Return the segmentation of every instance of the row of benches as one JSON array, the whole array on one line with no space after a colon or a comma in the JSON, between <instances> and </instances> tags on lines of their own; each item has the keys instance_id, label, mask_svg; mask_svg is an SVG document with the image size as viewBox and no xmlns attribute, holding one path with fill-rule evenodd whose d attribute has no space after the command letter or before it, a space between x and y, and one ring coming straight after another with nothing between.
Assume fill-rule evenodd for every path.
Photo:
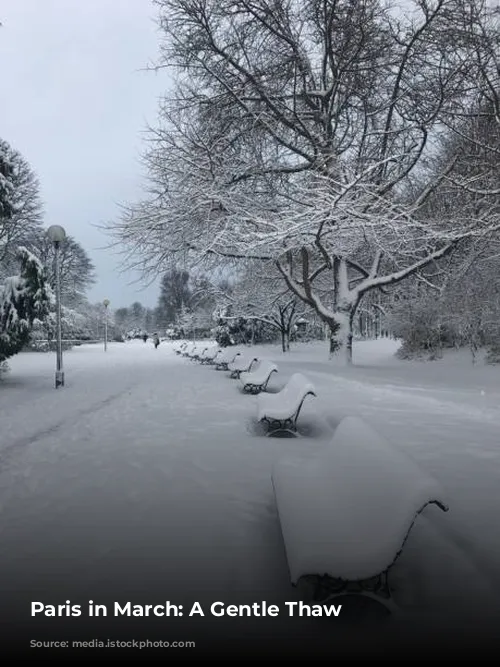
<instances>
[{"instance_id":1,"label":"row of benches","mask_svg":"<svg viewBox=\"0 0 500 667\"><path fill-rule=\"evenodd\" d=\"M278 365L254 356L246 356L232 348L221 348L215 345L188 343L182 343L174 350L180 355L207 365L212 365L219 371L229 371L231 378L241 380L244 392L258 395L257 416L258 422L266 425L268 429L268 435L276 435L282 433L297 434L297 421L305 400L309 396L316 396L315 389L311 382L300 373L293 374L282 390L274 394L265 393L271 377L274 373L278 373Z\"/></svg>"},{"instance_id":2,"label":"row of benches","mask_svg":"<svg viewBox=\"0 0 500 667\"><path fill-rule=\"evenodd\" d=\"M439 485L405 454L392 446L358 417L346 417L339 424L329 445L315 457L297 461L279 460L273 468L272 482L292 584L297 587L308 602L323 605L336 599L342 606L342 618L353 617L355 621L384 617L400 611L394 600L388 574L399 559L417 517L429 505L434 504L445 512L449 508L442 499L444 495ZM313 385L303 376L296 373L278 394L263 394L272 372L278 372L277 365L259 361L257 357L247 358L231 349L221 350L215 346L182 344L176 351L185 356L230 372L232 377L239 377L248 391L259 394L258 420L267 422L272 430L288 428L295 432L298 414L306 395L316 395Z\"/></svg>"}]
</instances>

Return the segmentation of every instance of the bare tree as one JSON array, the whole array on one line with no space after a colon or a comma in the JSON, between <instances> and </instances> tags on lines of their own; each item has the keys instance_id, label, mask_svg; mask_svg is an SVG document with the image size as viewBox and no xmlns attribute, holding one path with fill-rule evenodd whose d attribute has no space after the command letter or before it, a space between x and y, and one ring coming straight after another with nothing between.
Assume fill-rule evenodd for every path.
<instances>
[{"instance_id":1,"label":"bare tree","mask_svg":"<svg viewBox=\"0 0 500 667\"><path fill-rule=\"evenodd\" d=\"M500 218L492 200L479 210L470 203L459 211L427 208L427 201L453 171L457 158L454 154L436 170L435 155L444 132L460 132L465 118L477 113L496 114L498 31L493 10L481 0L412 0L403 16L378 0L157 0L164 37L159 66L177 69L177 89L162 105L163 125L151 132L151 144L145 158L152 184L144 201L130 207L110 231L125 248L126 261L148 273L182 255L184 265L232 263L247 258L273 260L291 292L315 311L331 329L331 354L344 350L347 362L352 360L352 322L364 294L396 284L449 254L459 243L499 230ZM464 190L463 182L447 182L457 191ZM487 39L478 39L486 29Z\"/></svg>"},{"instance_id":2,"label":"bare tree","mask_svg":"<svg viewBox=\"0 0 500 667\"><path fill-rule=\"evenodd\" d=\"M191 293L190 276L188 272L175 268L163 274L160 285L160 293L158 301L157 313L165 327L176 323L182 309L182 305L189 306L191 299Z\"/></svg>"},{"instance_id":3,"label":"bare tree","mask_svg":"<svg viewBox=\"0 0 500 667\"><path fill-rule=\"evenodd\" d=\"M74 307L84 298L86 291L95 283L95 268L88 254L78 241L71 237L67 237L61 245L60 254L61 297L64 304L69 307ZM55 287L54 246L45 233L39 233L35 242L37 254L48 269L50 285Z\"/></svg>"},{"instance_id":4,"label":"bare tree","mask_svg":"<svg viewBox=\"0 0 500 667\"><path fill-rule=\"evenodd\" d=\"M268 325L279 333L283 352L290 351L290 338L296 321L306 313L306 305L289 290L273 263L259 263L254 261L247 264L230 290L226 290L217 294L219 307L225 307L230 308L232 318L260 322Z\"/></svg>"}]
</instances>

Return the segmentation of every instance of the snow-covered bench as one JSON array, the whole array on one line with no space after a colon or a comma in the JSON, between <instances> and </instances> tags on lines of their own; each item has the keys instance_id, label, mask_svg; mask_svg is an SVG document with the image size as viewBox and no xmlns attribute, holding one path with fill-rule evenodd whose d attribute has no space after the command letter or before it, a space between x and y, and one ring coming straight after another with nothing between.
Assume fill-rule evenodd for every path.
<instances>
[{"instance_id":1,"label":"snow-covered bench","mask_svg":"<svg viewBox=\"0 0 500 667\"><path fill-rule=\"evenodd\" d=\"M237 357L241 356L241 353L236 351L232 348L228 348L222 352L218 357L216 361L216 367L215 365L216 370L228 370L228 365L233 362Z\"/></svg>"},{"instance_id":2,"label":"snow-covered bench","mask_svg":"<svg viewBox=\"0 0 500 667\"><path fill-rule=\"evenodd\" d=\"M199 361L205 352L208 348L209 347L205 344L198 344L190 354L190 358L195 361Z\"/></svg>"},{"instance_id":3,"label":"snow-covered bench","mask_svg":"<svg viewBox=\"0 0 500 667\"><path fill-rule=\"evenodd\" d=\"M259 422L267 423L269 430L268 435L283 431L287 431L295 434L297 430L297 421L304 402L307 396L316 396L315 389L308 379L300 373L293 374L285 386L281 391L275 394L260 394L258 397L258 413L257 418Z\"/></svg>"},{"instance_id":4,"label":"snow-covered bench","mask_svg":"<svg viewBox=\"0 0 500 667\"><path fill-rule=\"evenodd\" d=\"M388 574L402 551L416 518L431 503L445 511L449 510L443 499L444 494L438 483L402 452L394 448L360 419L348 416L340 423L329 446L315 459L305 462L280 461L274 467L272 479L292 583L306 590L309 598L321 604L334 598L355 615L377 612L386 615L399 610L392 597Z\"/></svg>"},{"instance_id":5,"label":"snow-covered bench","mask_svg":"<svg viewBox=\"0 0 500 667\"><path fill-rule=\"evenodd\" d=\"M203 352L206 347L198 343L196 344L191 344L186 350L183 356L185 356L193 361L198 359Z\"/></svg>"},{"instance_id":6,"label":"snow-covered bench","mask_svg":"<svg viewBox=\"0 0 500 667\"><path fill-rule=\"evenodd\" d=\"M215 359L221 352L221 348L217 345L213 345L212 347L208 347L205 351L200 357L199 361L203 364L211 364L215 363Z\"/></svg>"},{"instance_id":7,"label":"snow-covered bench","mask_svg":"<svg viewBox=\"0 0 500 667\"><path fill-rule=\"evenodd\" d=\"M240 355L232 362L228 364L228 369L230 372L230 377L234 379L239 379L240 375L244 372L250 372L254 364L258 363L259 359L256 357L248 357Z\"/></svg>"},{"instance_id":8,"label":"snow-covered bench","mask_svg":"<svg viewBox=\"0 0 500 667\"><path fill-rule=\"evenodd\" d=\"M267 361L263 361L259 364L258 368L250 372L244 372L240 374L240 379L243 385L243 390L253 394L256 394L262 391L265 391L269 382L271 375L278 372L278 368L276 364Z\"/></svg>"},{"instance_id":9,"label":"snow-covered bench","mask_svg":"<svg viewBox=\"0 0 500 667\"><path fill-rule=\"evenodd\" d=\"M184 343L176 344L173 349L175 353L179 355L182 353L187 345L187 342L182 342Z\"/></svg>"},{"instance_id":10,"label":"snow-covered bench","mask_svg":"<svg viewBox=\"0 0 500 667\"><path fill-rule=\"evenodd\" d=\"M191 354L196 347L196 343L189 343L183 348L182 355L182 356L189 357L191 356Z\"/></svg>"}]
</instances>

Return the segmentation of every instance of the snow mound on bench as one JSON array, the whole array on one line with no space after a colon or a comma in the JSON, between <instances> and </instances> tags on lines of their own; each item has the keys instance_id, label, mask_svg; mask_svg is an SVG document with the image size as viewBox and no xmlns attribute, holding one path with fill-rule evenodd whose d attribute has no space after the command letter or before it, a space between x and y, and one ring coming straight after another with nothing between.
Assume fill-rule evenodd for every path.
<instances>
[{"instance_id":1,"label":"snow mound on bench","mask_svg":"<svg viewBox=\"0 0 500 667\"><path fill-rule=\"evenodd\" d=\"M222 352L218 360L219 363L229 363L233 361L233 359L238 358L241 354L241 352L230 347L222 351Z\"/></svg>"},{"instance_id":2,"label":"snow mound on bench","mask_svg":"<svg viewBox=\"0 0 500 667\"><path fill-rule=\"evenodd\" d=\"M236 357L232 363L229 363L228 368L231 371L247 371L250 366L259 361L257 357L253 357L240 355L240 356Z\"/></svg>"},{"instance_id":3,"label":"snow mound on bench","mask_svg":"<svg viewBox=\"0 0 500 667\"><path fill-rule=\"evenodd\" d=\"M262 361L256 370L248 372L242 373L240 376L240 380L245 384L248 382L258 384L262 384L269 376L273 372L278 372L278 368L276 364L264 361Z\"/></svg>"},{"instance_id":4,"label":"snow mound on bench","mask_svg":"<svg viewBox=\"0 0 500 667\"><path fill-rule=\"evenodd\" d=\"M312 461L303 462L280 461L275 465L272 478L292 582L296 584L301 575L316 574L351 580L365 579L382 573L393 563L417 514L427 503L436 500L444 504L441 486L403 453L389 446L387 442L360 419L348 416L339 425L329 446Z\"/></svg>"},{"instance_id":5,"label":"snow mound on bench","mask_svg":"<svg viewBox=\"0 0 500 667\"><path fill-rule=\"evenodd\" d=\"M203 358L213 360L217 355L221 354L222 351L220 347L216 344L207 348L204 354L203 353Z\"/></svg>"}]
</instances>

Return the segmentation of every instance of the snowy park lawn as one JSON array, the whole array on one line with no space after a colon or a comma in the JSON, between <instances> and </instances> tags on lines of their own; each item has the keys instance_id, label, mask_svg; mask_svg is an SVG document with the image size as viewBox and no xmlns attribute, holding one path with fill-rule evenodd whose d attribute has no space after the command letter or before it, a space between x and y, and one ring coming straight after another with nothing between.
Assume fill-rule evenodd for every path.
<instances>
[{"instance_id":1,"label":"snowy park lawn","mask_svg":"<svg viewBox=\"0 0 500 667\"><path fill-rule=\"evenodd\" d=\"M224 373L174 355L172 344L163 342L158 349L141 341L109 344L106 354L100 346L80 346L64 354L66 387L54 390L54 354L23 353L10 360L11 372L0 381L0 567L9 593L60 590L74 598L99 600L99 590L113 591L115 599L132 600L145 590L157 591L158 599L192 603L203 589L206 598L239 604L263 599L274 605L299 599L290 582L270 476L274 463L284 457L302 457L309 460L325 448L343 416L358 416L406 453L442 485L451 510L446 514L431 506L419 519L394 572L395 598L408 611L437 617L452 608L468 617L487 603L496 614L494 591L500 591L500 531L497 524L500 505L500 369L472 363L466 353L453 352L436 362L405 362L395 359L396 342L381 340L354 343L354 367L346 368L327 362L325 343L296 345L287 356L272 345L249 350L278 364L279 372L272 375L268 391L277 391L295 371L305 374L316 387L318 399L307 399L298 422L301 437L294 439L266 438L255 421L257 398L243 394L240 383Z\"/></svg>"}]
</instances>

